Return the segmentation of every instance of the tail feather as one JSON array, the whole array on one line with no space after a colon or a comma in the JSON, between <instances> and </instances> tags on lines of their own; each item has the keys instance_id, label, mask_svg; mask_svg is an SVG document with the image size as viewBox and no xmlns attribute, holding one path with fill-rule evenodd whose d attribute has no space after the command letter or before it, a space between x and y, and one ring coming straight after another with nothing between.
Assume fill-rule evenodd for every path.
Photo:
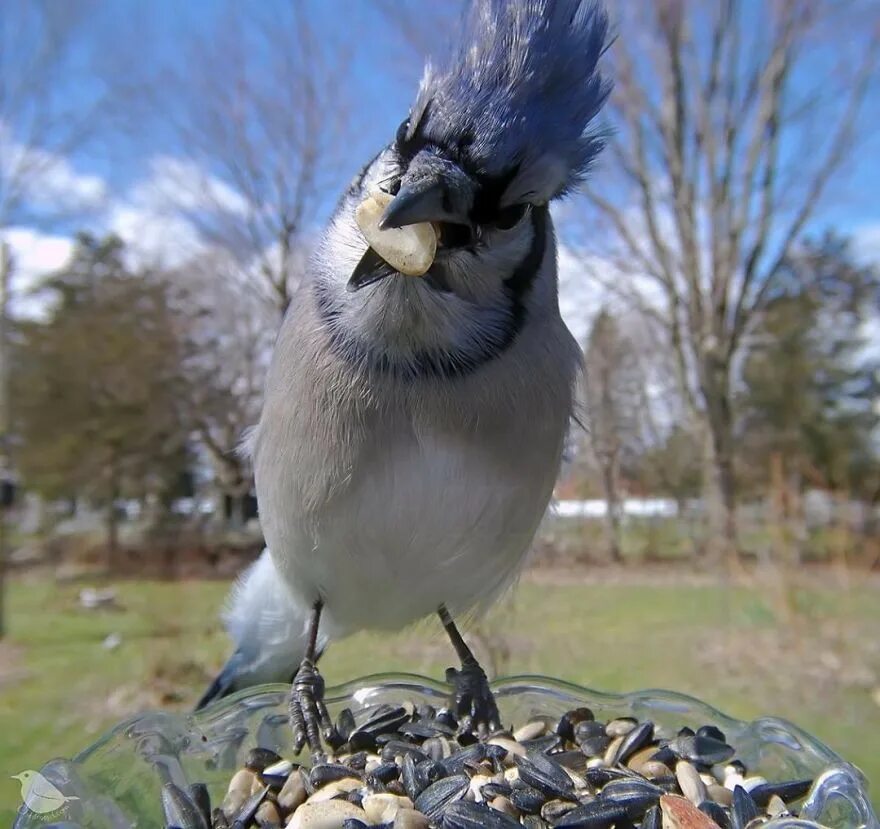
<instances>
[{"instance_id":1,"label":"tail feather","mask_svg":"<svg viewBox=\"0 0 880 829\"><path fill-rule=\"evenodd\" d=\"M225 664L218 675L212 681L195 706L195 710L199 711L211 703L220 700L235 691L235 681L241 661L240 652L236 651Z\"/></svg>"},{"instance_id":2,"label":"tail feather","mask_svg":"<svg viewBox=\"0 0 880 829\"><path fill-rule=\"evenodd\" d=\"M265 549L259 559L241 576L231 591L224 614L224 622L236 649L198 702L196 711L236 691L258 684L290 681L305 653L309 609L298 604L276 570L269 551Z\"/></svg>"}]
</instances>

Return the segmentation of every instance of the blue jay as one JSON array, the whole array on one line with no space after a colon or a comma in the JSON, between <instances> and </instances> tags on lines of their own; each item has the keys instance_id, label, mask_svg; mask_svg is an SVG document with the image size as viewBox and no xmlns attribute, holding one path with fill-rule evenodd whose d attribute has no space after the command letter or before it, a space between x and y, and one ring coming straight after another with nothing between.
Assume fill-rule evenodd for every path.
<instances>
[{"instance_id":1,"label":"blue jay","mask_svg":"<svg viewBox=\"0 0 880 829\"><path fill-rule=\"evenodd\" d=\"M312 258L307 279L285 318L275 346L260 420L250 441L261 521L268 548L235 590L226 618L237 650L201 702L264 681L293 681L290 707L296 750L321 751L321 738L333 742L316 659L328 641L364 628L394 630L431 613L438 613L462 665L448 672L459 717L484 732L498 727L499 714L484 673L453 622L454 616L483 609L515 578L551 497L573 408L581 351L560 317L557 296L556 247L548 204L578 186L602 146L601 133L589 128L610 90L596 68L609 34L603 9L585 0L472 0L458 48L442 68L427 67L414 104L392 142L367 164L344 193Z\"/></svg>"}]
</instances>

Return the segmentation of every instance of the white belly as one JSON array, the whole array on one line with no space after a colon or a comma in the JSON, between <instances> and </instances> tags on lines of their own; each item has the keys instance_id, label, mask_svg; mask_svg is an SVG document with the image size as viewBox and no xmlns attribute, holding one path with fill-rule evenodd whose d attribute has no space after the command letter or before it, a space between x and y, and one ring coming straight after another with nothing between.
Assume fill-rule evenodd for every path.
<instances>
[{"instance_id":1,"label":"white belly","mask_svg":"<svg viewBox=\"0 0 880 829\"><path fill-rule=\"evenodd\" d=\"M445 605L456 615L494 597L514 576L530 544L550 498L558 464L562 436L551 429L542 437L531 433L526 444L509 435L419 435L399 425L375 436L344 489L305 522L290 510L290 521L275 521L277 538L267 538L277 567L301 601L310 603L321 596L325 607L322 626L334 638L362 628L398 628Z\"/></svg>"}]
</instances>

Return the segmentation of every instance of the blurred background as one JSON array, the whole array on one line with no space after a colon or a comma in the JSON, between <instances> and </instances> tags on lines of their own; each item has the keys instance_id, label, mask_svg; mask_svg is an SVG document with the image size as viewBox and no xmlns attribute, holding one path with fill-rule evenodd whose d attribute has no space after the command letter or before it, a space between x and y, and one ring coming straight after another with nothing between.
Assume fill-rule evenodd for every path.
<instances>
[{"instance_id":1,"label":"blurred background","mask_svg":"<svg viewBox=\"0 0 880 829\"><path fill-rule=\"evenodd\" d=\"M868 0L611 0L616 40L604 60L616 87L601 124L609 142L584 191L556 206L561 307L585 350L584 429L573 430L554 512L547 517L519 587L469 633L494 673L545 673L610 691L656 686L689 692L736 716L782 715L817 735L867 773L880 804L880 268L880 7ZM459 15L458 5L378 0L224 2L4 0L0 14L0 805L16 808L19 787L4 777L88 746L108 725L145 708L189 709L228 652L218 615L231 580L262 549L250 471L235 447L258 416L263 379L277 326L305 274L308 256L347 181L393 136L415 93L425 54L443 51ZM389 637L363 634L333 646L321 664L330 684L377 671L405 670L440 676L453 657L434 625Z\"/></svg>"}]
</instances>

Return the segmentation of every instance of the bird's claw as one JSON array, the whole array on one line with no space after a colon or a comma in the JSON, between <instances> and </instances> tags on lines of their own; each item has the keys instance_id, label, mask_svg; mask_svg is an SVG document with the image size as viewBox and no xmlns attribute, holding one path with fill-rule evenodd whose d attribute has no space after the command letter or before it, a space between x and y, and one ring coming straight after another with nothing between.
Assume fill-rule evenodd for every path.
<instances>
[{"instance_id":1,"label":"bird's claw","mask_svg":"<svg viewBox=\"0 0 880 829\"><path fill-rule=\"evenodd\" d=\"M494 696L491 691L486 673L475 659L469 659L464 661L461 669L449 668L446 673L446 679L454 688L452 697L453 709L459 721L459 731L475 731L482 739L501 728L500 716Z\"/></svg>"},{"instance_id":2,"label":"bird's claw","mask_svg":"<svg viewBox=\"0 0 880 829\"><path fill-rule=\"evenodd\" d=\"M289 719L294 739L294 751L298 754L307 743L314 762L320 761L323 757L322 736L327 743L332 745L336 743L336 733L324 702L324 681L316 667L310 660L306 659L301 664L293 680L289 701Z\"/></svg>"}]
</instances>

